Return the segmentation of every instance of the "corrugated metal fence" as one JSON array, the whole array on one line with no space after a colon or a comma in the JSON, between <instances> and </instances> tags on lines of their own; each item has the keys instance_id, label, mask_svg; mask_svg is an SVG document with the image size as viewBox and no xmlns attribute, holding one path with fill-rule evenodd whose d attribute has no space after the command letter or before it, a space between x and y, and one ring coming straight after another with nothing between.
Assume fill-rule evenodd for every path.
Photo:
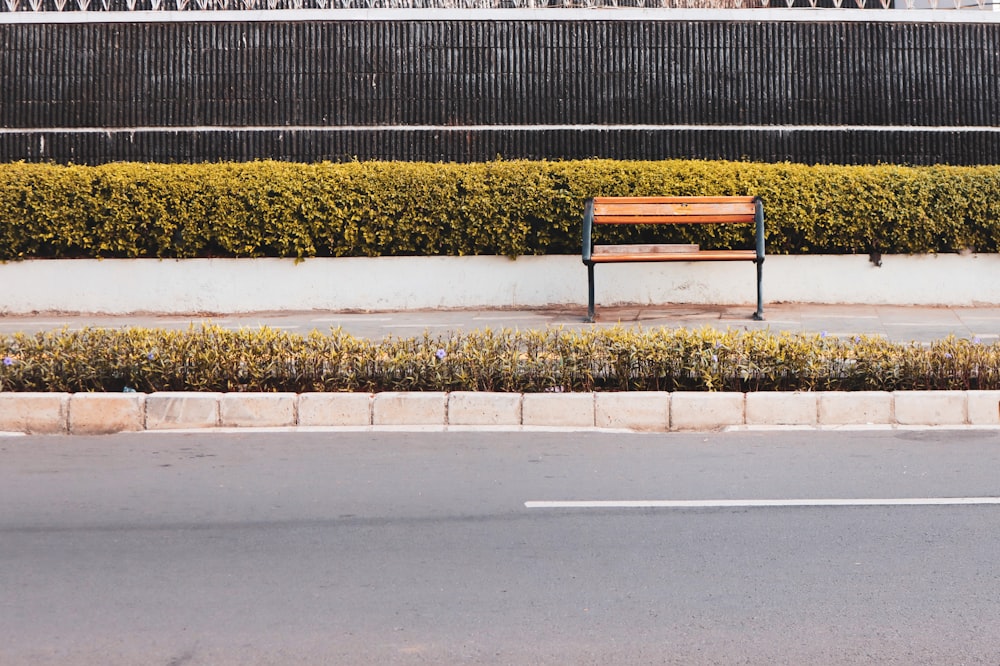
<instances>
[{"instance_id":1,"label":"corrugated metal fence","mask_svg":"<svg viewBox=\"0 0 1000 666\"><path fill-rule=\"evenodd\" d=\"M325 159L483 160L497 158L647 158L686 157L846 163L1000 163L1000 23L838 21L424 20L388 21L359 19L311 21L223 21L0 24L0 158L95 163L116 160L191 161L268 158L309 161Z\"/></svg>"}]
</instances>

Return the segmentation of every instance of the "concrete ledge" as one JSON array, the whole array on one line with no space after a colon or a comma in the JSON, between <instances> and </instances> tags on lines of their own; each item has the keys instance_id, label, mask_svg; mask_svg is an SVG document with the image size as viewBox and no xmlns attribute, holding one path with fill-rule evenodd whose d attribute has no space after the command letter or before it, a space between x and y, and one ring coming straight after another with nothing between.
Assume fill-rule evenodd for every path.
<instances>
[{"instance_id":1,"label":"concrete ledge","mask_svg":"<svg viewBox=\"0 0 1000 666\"><path fill-rule=\"evenodd\" d=\"M522 395L514 393L477 392L451 392L448 399L448 425L520 425L522 421Z\"/></svg>"},{"instance_id":2,"label":"concrete ledge","mask_svg":"<svg viewBox=\"0 0 1000 666\"><path fill-rule=\"evenodd\" d=\"M672 430L712 430L731 426L744 425L745 394L726 392L713 393L693 392L675 392L672 396L670 406Z\"/></svg>"},{"instance_id":3,"label":"concrete ledge","mask_svg":"<svg viewBox=\"0 0 1000 666\"><path fill-rule=\"evenodd\" d=\"M522 426L577 427L595 427L594 393L530 393L523 396L522 409Z\"/></svg>"},{"instance_id":4,"label":"concrete ledge","mask_svg":"<svg viewBox=\"0 0 1000 666\"><path fill-rule=\"evenodd\" d=\"M214 427L220 425L220 405L223 393L165 392L157 392L148 395L146 399L146 430Z\"/></svg>"},{"instance_id":5,"label":"concrete ledge","mask_svg":"<svg viewBox=\"0 0 1000 666\"><path fill-rule=\"evenodd\" d=\"M600 428L624 428L642 431L660 432L669 430L670 412L670 392L612 392L607 393L597 392L595 396L595 425Z\"/></svg>"},{"instance_id":6,"label":"concrete ledge","mask_svg":"<svg viewBox=\"0 0 1000 666\"><path fill-rule=\"evenodd\" d=\"M282 259L41 259L0 264L0 284L19 285L0 299L0 313L10 314L55 311L125 314L138 312L179 313L205 312L230 313L272 310L404 310L439 308L586 306L586 281L578 255L521 256L515 261L498 256L338 258ZM764 280L768 302L953 305L1000 305L1000 254L942 255L884 255L881 267L875 267L866 255L769 255ZM596 285L598 306L668 303L727 304L752 303L753 290L747 288L747 269L739 262L656 263L601 265Z\"/></svg>"},{"instance_id":7,"label":"concrete ledge","mask_svg":"<svg viewBox=\"0 0 1000 666\"><path fill-rule=\"evenodd\" d=\"M893 393L895 413L895 422L902 425L961 425L968 423L966 403L967 395L965 391L898 391Z\"/></svg>"},{"instance_id":8,"label":"concrete ledge","mask_svg":"<svg viewBox=\"0 0 1000 666\"><path fill-rule=\"evenodd\" d=\"M68 420L70 393L0 393L0 431L21 432L32 434L65 434L68 430Z\"/></svg>"},{"instance_id":9,"label":"concrete ledge","mask_svg":"<svg viewBox=\"0 0 1000 666\"><path fill-rule=\"evenodd\" d=\"M297 424L297 395L293 393L225 393L220 402L220 422L223 427L273 427L292 426Z\"/></svg>"},{"instance_id":10,"label":"concrete ledge","mask_svg":"<svg viewBox=\"0 0 1000 666\"><path fill-rule=\"evenodd\" d=\"M446 425L448 394L443 392L385 392L374 395L372 425Z\"/></svg>"},{"instance_id":11,"label":"concrete ledge","mask_svg":"<svg viewBox=\"0 0 1000 666\"><path fill-rule=\"evenodd\" d=\"M146 395L139 393L75 393L69 399L69 433L74 435L107 434L122 432L132 432L145 430L145 405Z\"/></svg>"},{"instance_id":12,"label":"concrete ledge","mask_svg":"<svg viewBox=\"0 0 1000 666\"><path fill-rule=\"evenodd\" d=\"M711 393L705 392L538 393L446 392L324 393L198 393L166 392L149 394L87 393L0 393L0 432L35 434L103 434L128 431L241 427L252 428L321 427L490 428L555 427L580 429L611 428L653 432L714 430L730 427L761 428L780 427L973 427L1000 428L1000 390L996 391L792 392Z\"/></svg>"},{"instance_id":13,"label":"concrete ledge","mask_svg":"<svg viewBox=\"0 0 1000 666\"><path fill-rule=\"evenodd\" d=\"M372 424L372 411L373 395L369 393L322 393L300 393L298 404L298 425L307 426L367 426Z\"/></svg>"}]
</instances>

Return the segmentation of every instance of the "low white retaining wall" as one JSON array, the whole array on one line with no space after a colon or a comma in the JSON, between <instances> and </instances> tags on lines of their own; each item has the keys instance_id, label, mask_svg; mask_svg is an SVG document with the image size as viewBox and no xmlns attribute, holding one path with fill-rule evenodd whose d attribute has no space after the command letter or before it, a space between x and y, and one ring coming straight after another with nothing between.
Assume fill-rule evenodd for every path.
<instances>
[{"instance_id":1,"label":"low white retaining wall","mask_svg":"<svg viewBox=\"0 0 1000 666\"><path fill-rule=\"evenodd\" d=\"M74 393L0 393L0 432L58 434L106 434L118 432L213 428L366 427L420 428L479 427L508 428L541 427L578 429L609 428L652 432L716 430L729 427L776 426L825 427L895 427L904 426L1000 427L1000 391L903 391L893 392L759 392L749 393L661 392L530 394L477 392L353 393Z\"/></svg>"},{"instance_id":2,"label":"low white retaining wall","mask_svg":"<svg viewBox=\"0 0 1000 666\"><path fill-rule=\"evenodd\" d=\"M150 312L169 314L328 310L394 310L448 308L538 307L557 305L586 306L586 269L578 256L478 257L313 258L298 263L286 259L99 260L37 260L0 264L0 315L50 311L119 314ZM769 256L764 263L764 302L841 303L943 305L1000 305L1000 255L950 255L884 256L879 268L862 255ZM689 303L694 304L753 304L755 297L755 268L750 262L700 262L686 263L603 265L596 267L596 297L598 305Z\"/></svg>"}]
</instances>

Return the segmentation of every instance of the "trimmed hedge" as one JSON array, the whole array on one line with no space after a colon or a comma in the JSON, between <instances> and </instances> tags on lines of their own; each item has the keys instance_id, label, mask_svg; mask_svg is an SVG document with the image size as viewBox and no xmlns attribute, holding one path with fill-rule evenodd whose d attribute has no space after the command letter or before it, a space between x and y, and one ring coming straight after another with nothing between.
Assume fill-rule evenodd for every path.
<instances>
[{"instance_id":1,"label":"trimmed hedge","mask_svg":"<svg viewBox=\"0 0 1000 666\"><path fill-rule=\"evenodd\" d=\"M0 391L293 391L449 391L460 390L517 392L574 391L687 390L706 391L1000 389L1000 345L950 337L927 346L895 343L872 337L842 338L760 331L595 329L591 330L485 331L378 341L356 338L339 331L302 335L265 328L233 331L211 326L180 331L132 329L94 329L0 336Z\"/></svg>"},{"instance_id":2,"label":"trimmed hedge","mask_svg":"<svg viewBox=\"0 0 1000 666\"><path fill-rule=\"evenodd\" d=\"M578 254L583 200L598 195L759 195L765 200L769 253L925 253L962 251L997 252L1000 241L1000 166L976 167L824 166L671 160L655 162L589 160L560 162L522 161L458 164L387 162L297 164L274 161L183 165L120 163L91 167L20 163L0 164L0 260L69 257L277 257L490 254ZM666 228L601 229L597 241L608 242L651 240L698 243L707 248L749 247L749 236L726 224Z\"/></svg>"}]
</instances>

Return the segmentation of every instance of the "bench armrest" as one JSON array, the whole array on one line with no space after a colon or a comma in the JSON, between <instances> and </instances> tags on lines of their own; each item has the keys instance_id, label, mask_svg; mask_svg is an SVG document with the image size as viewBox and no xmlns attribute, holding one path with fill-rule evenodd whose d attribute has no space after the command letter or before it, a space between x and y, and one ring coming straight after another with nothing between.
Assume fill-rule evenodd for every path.
<instances>
[{"instance_id":1,"label":"bench armrest","mask_svg":"<svg viewBox=\"0 0 1000 666\"><path fill-rule=\"evenodd\" d=\"M586 264L590 263L592 255L592 232L594 212L594 202L592 198L588 198L585 202L582 236L582 261Z\"/></svg>"},{"instance_id":2,"label":"bench armrest","mask_svg":"<svg viewBox=\"0 0 1000 666\"><path fill-rule=\"evenodd\" d=\"M765 237L764 220L763 203L760 197L754 197L755 209L755 237L756 251L758 262L763 262L765 254Z\"/></svg>"}]
</instances>

